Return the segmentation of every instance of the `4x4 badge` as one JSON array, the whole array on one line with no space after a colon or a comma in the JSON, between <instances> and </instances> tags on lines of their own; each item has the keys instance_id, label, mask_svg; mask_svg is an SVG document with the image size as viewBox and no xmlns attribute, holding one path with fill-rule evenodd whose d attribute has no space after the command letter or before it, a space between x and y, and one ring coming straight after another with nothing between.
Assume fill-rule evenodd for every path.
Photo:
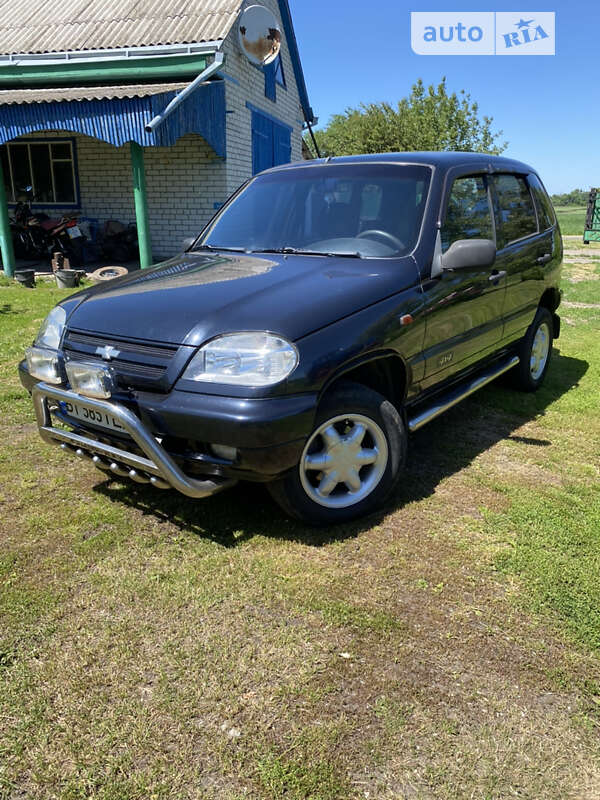
<instances>
[{"instance_id":1,"label":"4x4 badge","mask_svg":"<svg viewBox=\"0 0 600 800\"><path fill-rule=\"evenodd\" d=\"M100 347L96 348L96 354L102 357L103 360L109 361L113 358L115 358L120 354L120 350L117 349L111 346L107 345L108 346Z\"/></svg>"}]
</instances>

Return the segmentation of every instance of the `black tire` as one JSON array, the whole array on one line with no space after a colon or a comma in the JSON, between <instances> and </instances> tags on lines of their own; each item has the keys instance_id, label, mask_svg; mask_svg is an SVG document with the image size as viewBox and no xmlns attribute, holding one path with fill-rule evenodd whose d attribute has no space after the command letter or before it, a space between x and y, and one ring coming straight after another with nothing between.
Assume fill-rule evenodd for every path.
<instances>
[{"instance_id":1,"label":"black tire","mask_svg":"<svg viewBox=\"0 0 600 800\"><path fill-rule=\"evenodd\" d=\"M539 307L534 320L520 344L517 353L520 358L520 362L515 368L512 374L513 383L514 387L522 391L531 392L536 391L544 381L550 362L552 353L553 333L554 324L552 315L547 308ZM548 350L543 369L537 375L532 367L532 359L534 343L541 328L548 337Z\"/></svg>"},{"instance_id":2,"label":"black tire","mask_svg":"<svg viewBox=\"0 0 600 800\"><path fill-rule=\"evenodd\" d=\"M323 399L317 414L314 431L309 440L309 444L324 423L346 415L357 415L357 419L366 418L380 437L382 433L387 447L379 448L380 452L386 451L384 469L382 456L376 464L366 464L359 468L360 479L367 488L371 479L377 481L363 498L343 507L331 508L320 504L312 498L305 487L306 473L301 476L302 462L281 479L267 485L274 500L291 516L315 526L333 525L346 522L373 512L381 507L397 483L406 460L407 436L403 422L396 408L382 395L360 384L346 382L341 384ZM331 494L342 488L337 497L342 503L351 497L349 487L341 482ZM377 442L367 443L372 435L367 427L367 433L360 447L375 447L369 452L377 453ZM334 424L340 427L343 435L345 422L341 420ZM319 483L319 473L315 474L315 483ZM381 477L376 476L382 471Z\"/></svg>"}]
</instances>

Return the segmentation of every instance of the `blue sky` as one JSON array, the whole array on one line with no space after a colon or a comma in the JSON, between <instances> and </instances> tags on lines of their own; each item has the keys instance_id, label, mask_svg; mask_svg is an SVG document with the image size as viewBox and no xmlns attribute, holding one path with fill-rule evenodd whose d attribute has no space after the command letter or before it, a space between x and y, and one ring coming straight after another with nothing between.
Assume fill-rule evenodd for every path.
<instances>
[{"instance_id":1,"label":"blue sky","mask_svg":"<svg viewBox=\"0 0 600 800\"><path fill-rule=\"evenodd\" d=\"M410 44L410 11L524 11L531 19L531 5L492 3L484 5L463 0L455 3L427 2L422 5L401 0L290 0L311 102L322 124L333 114L361 102L396 101L408 93L413 82L420 77L427 83L437 83L445 74L450 90L466 89L479 104L481 113L494 117L494 130L504 130L503 139L510 141L505 154L529 162L538 169L550 193L600 185L600 83L598 79L598 43L600 39L600 5L597 0L550 0L534 9L556 12L556 55L531 57L467 56L420 56L413 53Z\"/></svg>"}]
</instances>

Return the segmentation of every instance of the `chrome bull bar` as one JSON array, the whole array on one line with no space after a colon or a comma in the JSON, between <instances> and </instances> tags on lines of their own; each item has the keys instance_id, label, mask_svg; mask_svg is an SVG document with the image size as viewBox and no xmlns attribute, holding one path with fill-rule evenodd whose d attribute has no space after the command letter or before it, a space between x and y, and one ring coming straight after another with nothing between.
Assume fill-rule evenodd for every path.
<instances>
[{"instance_id":1,"label":"chrome bull bar","mask_svg":"<svg viewBox=\"0 0 600 800\"><path fill-rule=\"evenodd\" d=\"M130 410L121 405L86 397L42 382L33 387L32 395L40 436L48 443L57 444L81 457L89 456L98 468L122 477L127 477L139 483L149 483L158 488L173 488L185 495L194 498L208 497L234 485L237 481L230 479L192 479L184 473L156 439ZM142 456L77 433L60 429L53 426L48 400L78 403L99 412L112 415L145 455Z\"/></svg>"}]
</instances>

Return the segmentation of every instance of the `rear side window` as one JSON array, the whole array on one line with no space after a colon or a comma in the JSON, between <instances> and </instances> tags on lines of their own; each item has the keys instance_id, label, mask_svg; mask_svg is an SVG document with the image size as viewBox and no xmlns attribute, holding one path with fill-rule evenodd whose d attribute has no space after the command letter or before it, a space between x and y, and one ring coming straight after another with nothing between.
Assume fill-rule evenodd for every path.
<instances>
[{"instance_id":1,"label":"rear side window","mask_svg":"<svg viewBox=\"0 0 600 800\"><path fill-rule=\"evenodd\" d=\"M537 232L538 228L536 213L531 194L524 179L515 175L503 174L493 178L497 192L502 243L506 245L512 242Z\"/></svg>"},{"instance_id":2,"label":"rear side window","mask_svg":"<svg viewBox=\"0 0 600 800\"><path fill-rule=\"evenodd\" d=\"M480 238L494 240L494 228L486 182L484 176L468 176L456 179L453 184L448 201L448 205L445 220L441 231L442 251L446 252L452 243L460 239Z\"/></svg>"},{"instance_id":3,"label":"rear side window","mask_svg":"<svg viewBox=\"0 0 600 800\"><path fill-rule=\"evenodd\" d=\"M546 230L555 224L555 217L552 204L539 178L534 174L528 175L528 182L534 196L535 201L538 213L539 224L540 230Z\"/></svg>"}]
</instances>

